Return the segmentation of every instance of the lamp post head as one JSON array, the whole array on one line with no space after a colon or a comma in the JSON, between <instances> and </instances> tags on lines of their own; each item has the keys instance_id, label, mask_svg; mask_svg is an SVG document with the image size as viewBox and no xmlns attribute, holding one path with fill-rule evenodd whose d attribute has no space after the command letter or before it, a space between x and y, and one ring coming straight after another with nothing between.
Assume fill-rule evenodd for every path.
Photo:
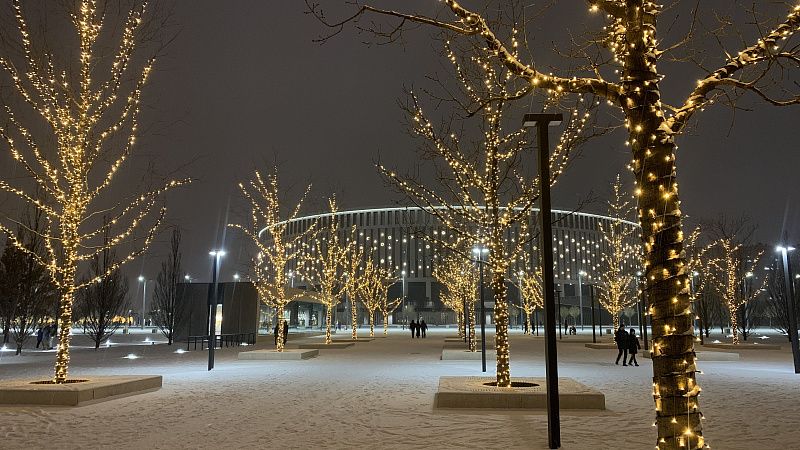
<instances>
[{"instance_id":1,"label":"lamp post head","mask_svg":"<svg viewBox=\"0 0 800 450\"><path fill-rule=\"evenodd\" d=\"M692 274L694 277L699 276L699 272L697 271L693 271Z\"/></svg>"},{"instance_id":2,"label":"lamp post head","mask_svg":"<svg viewBox=\"0 0 800 450\"><path fill-rule=\"evenodd\" d=\"M187 281L191 281L191 278L189 274L186 274L184 277L185 280Z\"/></svg>"},{"instance_id":3,"label":"lamp post head","mask_svg":"<svg viewBox=\"0 0 800 450\"><path fill-rule=\"evenodd\" d=\"M238 281L240 277L238 273L237 273L233 275L234 280Z\"/></svg>"},{"instance_id":4,"label":"lamp post head","mask_svg":"<svg viewBox=\"0 0 800 450\"><path fill-rule=\"evenodd\" d=\"M140 282L144 282L145 280L144 276L139 275L141 276L138 277L138 281Z\"/></svg>"},{"instance_id":5,"label":"lamp post head","mask_svg":"<svg viewBox=\"0 0 800 450\"><path fill-rule=\"evenodd\" d=\"M218 257L222 257L227 253L223 250L213 250L208 252L210 256Z\"/></svg>"},{"instance_id":6,"label":"lamp post head","mask_svg":"<svg viewBox=\"0 0 800 450\"><path fill-rule=\"evenodd\" d=\"M745 275L746 278L750 278L754 276L753 272L748 271Z\"/></svg>"},{"instance_id":7,"label":"lamp post head","mask_svg":"<svg viewBox=\"0 0 800 450\"><path fill-rule=\"evenodd\" d=\"M643 275L643 272L641 271L637 271L636 274L639 278L640 277Z\"/></svg>"},{"instance_id":8,"label":"lamp post head","mask_svg":"<svg viewBox=\"0 0 800 450\"><path fill-rule=\"evenodd\" d=\"M781 252L790 252L795 250L795 247L788 245L780 245L776 246L776 251Z\"/></svg>"},{"instance_id":9,"label":"lamp post head","mask_svg":"<svg viewBox=\"0 0 800 450\"><path fill-rule=\"evenodd\" d=\"M587 276L587 273L585 271L581 270L582 271L579 271L578 275L583 276Z\"/></svg>"}]
</instances>

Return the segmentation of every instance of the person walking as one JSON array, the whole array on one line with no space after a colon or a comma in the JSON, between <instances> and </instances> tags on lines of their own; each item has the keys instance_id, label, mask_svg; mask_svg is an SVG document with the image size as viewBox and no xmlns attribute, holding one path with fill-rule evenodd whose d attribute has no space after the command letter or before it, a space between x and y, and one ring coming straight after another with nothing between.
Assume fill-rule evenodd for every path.
<instances>
[{"instance_id":1,"label":"person walking","mask_svg":"<svg viewBox=\"0 0 800 450\"><path fill-rule=\"evenodd\" d=\"M412 340L415 336L415 332L416 332L417 325L413 319L412 320L409 324L409 328L411 332L411 334Z\"/></svg>"},{"instance_id":2,"label":"person walking","mask_svg":"<svg viewBox=\"0 0 800 450\"><path fill-rule=\"evenodd\" d=\"M636 359L636 355L641 347L640 346L639 341L636 335L635 329L631 328L629 333L628 342L628 352L630 356L629 365L634 365L638 367L639 365Z\"/></svg>"},{"instance_id":3,"label":"person walking","mask_svg":"<svg viewBox=\"0 0 800 450\"><path fill-rule=\"evenodd\" d=\"M288 341L288 333L289 325L287 321L284 325L283 330L283 338L284 346Z\"/></svg>"},{"instance_id":4,"label":"person walking","mask_svg":"<svg viewBox=\"0 0 800 450\"><path fill-rule=\"evenodd\" d=\"M419 338L421 337L421 325L422 321L421 319L417 321L416 328L416 337Z\"/></svg>"},{"instance_id":5,"label":"person walking","mask_svg":"<svg viewBox=\"0 0 800 450\"><path fill-rule=\"evenodd\" d=\"M43 340L43 336L44 332L43 330L43 326L40 325L37 332L37 341L36 348L38 349L40 346Z\"/></svg>"},{"instance_id":6,"label":"person walking","mask_svg":"<svg viewBox=\"0 0 800 450\"><path fill-rule=\"evenodd\" d=\"M45 350L49 350L50 340L50 336L51 328L49 324L48 324L43 327L42 334L43 332L42 339L42 349Z\"/></svg>"},{"instance_id":7,"label":"person walking","mask_svg":"<svg viewBox=\"0 0 800 450\"><path fill-rule=\"evenodd\" d=\"M427 325L423 318L423 320L421 322L420 328L422 332L422 338L424 338L426 337Z\"/></svg>"},{"instance_id":8,"label":"person walking","mask_svg":"<svg viewBox=\"0 0 800 450\"><path fill-rule=\"evenodd\" d=\"M621 324L619 328L615 334L615 340L618 350L618 355L614 364L618 365L621 357L623 358L623 366L627 366L628 338L628 334L623 325Z\"/></svg>"},{"instance_id":9,"label":"person walking","mask_svg":"<svg viewBox=\"0 0 800 450\"><path fill-rule=\"evenodd\" d=\"M276 324L273 331L274 333L274 343L277 347L277 340L279 329L279 327L280 321L276 321Z\"/></svg>"}]
</instances>

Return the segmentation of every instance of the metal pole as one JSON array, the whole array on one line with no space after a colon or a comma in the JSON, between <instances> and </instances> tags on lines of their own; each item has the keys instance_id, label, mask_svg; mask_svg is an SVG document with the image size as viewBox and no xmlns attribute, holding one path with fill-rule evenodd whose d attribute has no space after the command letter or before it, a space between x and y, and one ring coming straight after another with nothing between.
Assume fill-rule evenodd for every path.
<instances>
[{"instance_id":1,"label":"metal pole","mask_svg":"<svg viewBox=\"0 0 800 450\"><path fill-rule=\"evenodd\" d=\"M209 295L211 302L211 310L209 315L210 323L209 349L208 360L208 372L214 368L214 361L216 341L216 315L218 299L217 298L217 269L219 255L213 255L212 266L212 285Z\"/></svg>"},{"instance_id":2,"label":"metal pole","mask_svg":"<svg viewBox=\"0 0 800 450\"><path fill-rule=\"evenodd\" d=\"M800 373L800 348L798 345L797 319L796 314L793 289L793 283L789 266L788 251L786 247L781 247L783 262L785 289L787 306L787 310L789 317L789 335L791 342L793 356L794 368L796 374Z\"/></svg>"},{"instance_id":3,"label":"metal pole","mask_svg":"<svg viewBox=\"0 0 800 450\"><path fill-rule=\"evenodd\" d=\"M141 321L141 327L142 331L144 329L145 311L146 293L147 279L144 279L143 282L142 306Z\"/></svg>"},{"instance_id":4,"label":"metal pole","mask_svg":"<svg viewBox=\"0 0 800 450\"><path fill-rule=\"evenodd\" d=\"M483 281L483 261L482 252L479 252L480 282L480 292L481 314L481 337L482 359L482 372L486 372L486 353L485 330L485 307Z\"/></svg>"},{"instance_id":5,"label":"metal pole","mask_svg":"<svg viewBox=\"0 0 800 450\"><path fill-rule=\"evenodd\" d=\"M539 177L541 189L540 195L541 207L541 248L544 291L545 331L546 387L548 423L548 440L549 448L556 449L561 447L557 357L557 349L555 337L555 311L552 233L551 214L548 127L550 123L563 120L563 114L526 114L525 121L535 121L537 128L539 155Z\"/></svg>"},{"instance_id":6,"label":"metal pole","mask_svg":"<svg viewBox=\"0 0 800 450\"><path fill-rule=\"evenodd\" d=\"M562 307L561 302L561 292L559 287L556 287L556 296L558 303L558 320L559 340L563 339L562 334L562 321L563 319L561 311Z\"/></svg>"},{"instance_id":7,"label":"metal pole","mask_svg":"<svg viewBox=\"0 0 800 450\"><path fill-rule=\"evenodd\" d=\"M468 318L468 311L467 300L465 297L463 300L463 320L464 342L468 344L468 324L467 322Z\"/></svg>"},{"instance_id":8,"label":"metal pole","mask_svg":"<svg viewBox=\"0 0 800 450\"><path fill-rule=\"evenodd\" d=\"M590 297L592 317L592 342L596 344L596 330L595 325L596 321L595 317L594 286L593 284L590 284Z\"/></svg>"},{"instance_id":9,"label":"metal pole","mask_svg":"<svg viewBox=\"0 0 800 450\"><path fill-rule=\"evenodd\" d=\"M584 330L583 304L582 297L582 283L581 274L579 271L578 276L578 292L579 302L580 314L581 330Z\"/></svg>"}]
</instances>

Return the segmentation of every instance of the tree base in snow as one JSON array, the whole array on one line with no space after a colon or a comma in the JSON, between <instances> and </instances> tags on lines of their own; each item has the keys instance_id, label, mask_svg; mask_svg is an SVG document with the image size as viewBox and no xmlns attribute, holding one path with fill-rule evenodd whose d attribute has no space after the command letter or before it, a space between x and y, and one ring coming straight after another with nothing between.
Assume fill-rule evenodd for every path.
<instances>
[{"instance_id":1,"label":"tree base in snow","mask_svg":"<svg viewBox=\"0 0 800 450\"><path fill-rule=\"evenodd\" d=\"M345 342L337 341L329 344L321 343L309 343L297 345L299 349L342 349L354 346L354 341Z\"/></svg>"},{"instance_id":2,"label":"tree base in snow","mask_svg":"<svg viewBox=\"0 0 800 450\"><path fill-rule=\"evenodd\" d=\"M304 360L318 356L320 350L312 349L285 349L281 353L273 349L271 350L257 350L238 353L238 360Z\"/></svg>"},{"instance_id":3,"label":"tree base in snow","mask_svg":"<svg viewBox=\"0 0 800 450\"><path fill-rule=\"evenodd\" d=\"M70 380L65 384L54 384L50 381L26 380L6 381L0 382L0 404L5 405L73 406L81 406L122 397L155 391L162 387L162 375L139 375L137 376L94 376L81 380Z\"/></svg>"},{"instance_id":4,"label":"tree base in snow","mask_svg":"<svg viewBox=\"0 0 800 450\"><path fill-rule=\"evenodd\" d=\"M499 388L490 384L496 382L496 377L441 377L434 401L434 408L483 409L523 409L542 410L547 408L546 378L512 378L512 386L508 388ZM570 378L559 378L559 393L560 409L574 409L605 410L605 395ZM513 386L516 383L529 385L517 387Z\"/></svg>"}]
</instances>

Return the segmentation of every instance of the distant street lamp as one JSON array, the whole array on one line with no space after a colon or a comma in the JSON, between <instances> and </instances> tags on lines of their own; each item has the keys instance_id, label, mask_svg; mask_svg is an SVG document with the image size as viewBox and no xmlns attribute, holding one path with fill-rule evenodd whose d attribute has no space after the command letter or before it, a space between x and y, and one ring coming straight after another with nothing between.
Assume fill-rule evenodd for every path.
<instances>
[{"instance_id":1,"label":"distant street lamp","mask_svg":"<svg viewBox=\"0 0 800 450\"><path fill-rule=\"evenodd\" d=\"M479 284L480 294L481 316L481 337L482 359L482 372L486 372L486 354L485 331L485 305L483 279L483 266L486 261L483 256L488 255L489 249L481 245L473 247L472 252L476 255L479 266Z\"/></svg>"},{"instance_id":2,"label":"distant street lamp","mask_svg":"<svg viewBox=\"0 0 800 450\"><path fill-rule=\"evenodd\" d=\"M212 285L209 294L210 311L209 318L210 323L209 328L209 344L208 367L209 372L214 368L214 353L216 345L216 316L218 305L218 279L217 281L220 259L225 255L225 251L221 250L213 250L208 253L213 258L212 267Z\"/></svg>"},{"instance_id":3,"label":"distant street lamp","mask_svg":"<svg viewBox=\"0 0 800 450\"><path fill-rule=\"evenodd\" d=\"M147 280L144 276L140 275L138 278L138 282L143 283L142 298L142 310L140 320L141 318L141 329L144 329L145 324L146 304L146 292L147 282L153 280Z\"/></svg>"},{"instance_id":4,"label":"distant street lamp","mask_svg":"<svg viewBox=\"0 0 800 450\"><path fill-rule=\"evenodd\" d=\"M582 270L578 272L578 292L579 302L580 314L581 330L584 330L583 303L582 298L582 276L586 276L588 274Z\"/></svg>"},{"instance_id":5,"label":"distant street lamp","mask_svg":"<svg viewBox=\"0 0 800 450\"><path fill-rule=\"evenodd\" d=\"M239 281L240 277L241 276L237 273L236 272L233 276L234 281L237 282Z\"/></svg>"},{"instance_id":6,"label":"distant street lamp","mask_svg":"<svg viewBox=\"0 0 800 450\"><path fill-rule=\"evenodd\" d=\"M186 282L191 283L192 279L190 275L189 274L185 274L184 278Z\"/></svg>"},{"instance_id":7,"label":"distant street lamp","mask_svg":"<svg viewBox=\"0 0 800 450\"><path fill-rule=\"evenodd\" d=\"M789 265L788 252L795 251L794 247L787 245L780 245L776 247L777 251L781 252L783 265L785 286L785 294L787 305L787 310L789 318L789 336L791 341L795 374L800 373L800 349L798 345L798 340L797 321L794 298L791 270Z\"/></svg>"}]
</instances>

